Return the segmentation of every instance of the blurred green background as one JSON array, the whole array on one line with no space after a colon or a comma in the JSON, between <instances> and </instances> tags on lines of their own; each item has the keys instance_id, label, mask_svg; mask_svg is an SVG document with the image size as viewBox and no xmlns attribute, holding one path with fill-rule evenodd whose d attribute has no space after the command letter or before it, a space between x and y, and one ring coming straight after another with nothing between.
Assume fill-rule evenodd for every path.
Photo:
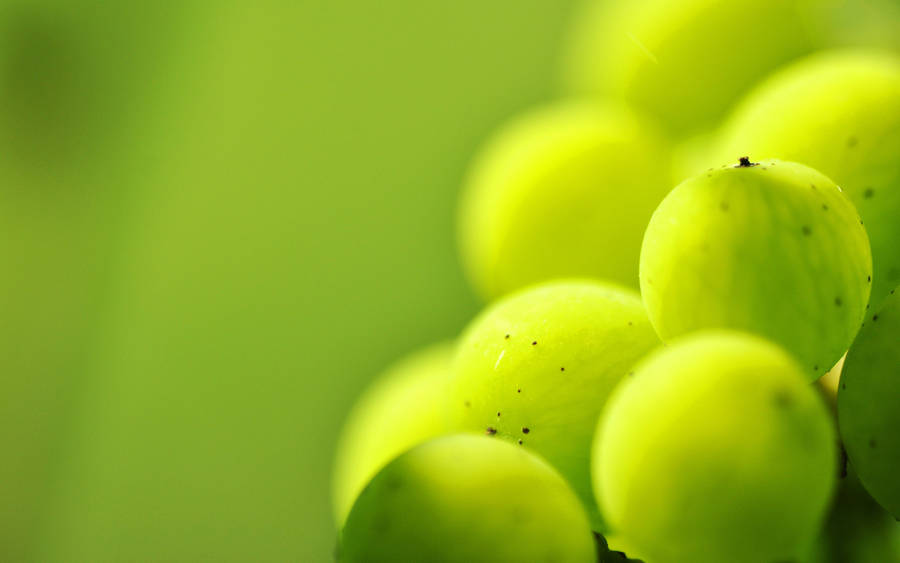
<instances>
[{"instance_id":1,"label":"blurred green background","mask_svg":"<svg viewBox=\"0 0 900 563\"><path fill-rule=\"evenodd\" d=\"M329 561L335 540L328 494L334 442L343 417L360 390L387 362L423 344L454 335L478 308L456 264L453 225L456 192L468 159L486 134L511 115L552 96L560 41L571 7L569 2L461 1L452 3L295 1L118 3L95 0L1 0L0 15L0 301L3 319L0 343L0 561Z\"/></svg>"}]
</instances>

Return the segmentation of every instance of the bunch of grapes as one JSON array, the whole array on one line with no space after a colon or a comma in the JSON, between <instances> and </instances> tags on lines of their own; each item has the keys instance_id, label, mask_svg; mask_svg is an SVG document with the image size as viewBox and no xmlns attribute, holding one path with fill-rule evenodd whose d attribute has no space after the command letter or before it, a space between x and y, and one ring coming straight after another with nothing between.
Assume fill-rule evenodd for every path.
<instances>
[{"instance_id":1,"label":"bunch of grapes","mask_svg":"<svg viewBox=\"0 0 900 563\"><path fill-rule=\"evenodd\" d=\"M458 220L461 262L472 285L488 304L455 341L427 349L387 370L352 412L338 448L334 492L339 562L474 562L819 563L900 561L900 295L895 290L900 282L900 61L894 40L859 45L879 23L868 9L857 21L847 17L847 1L608 0L589 3L571 34L564 66L566 98L512 120L475 157L461 192Z\"/></svg>"}]
</instances>

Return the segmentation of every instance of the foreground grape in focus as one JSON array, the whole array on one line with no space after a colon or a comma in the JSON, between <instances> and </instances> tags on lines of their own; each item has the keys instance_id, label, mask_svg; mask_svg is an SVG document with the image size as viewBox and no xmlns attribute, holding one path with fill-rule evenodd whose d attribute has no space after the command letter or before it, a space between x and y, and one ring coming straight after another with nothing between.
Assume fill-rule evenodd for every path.
<instances>
[{"instance_id":1,"label":"foreground grape in focus","mask_svg":"<svg viewBox=\"0 0 900 563\"><path fill-rule=\"evenodd\" d=\"M737 153L801 162L822 172L839 185L858 210L870 239L873 263L871 303L877 305L900 280L900 162L900 55L870 50L842 50L816 54L790 65L774 74L746 96L726 123L716 150L720 158L727 158Z\"/></svg>"},{"instance_id":2,"label":"foreground grape in focus","mask_svg":"<svg viewBox=\"0 0 900 563\"><path fill-rule=\"evenodd\" d=\"M729 328L759 334L783 346L800 360L810 380L820 377L840 359L860 327L868 300L872 270L867 234L855 209L832 181L813 169L794 163L772 160L755 163L743 158L741 163L710 170L680 184L662 202L649 223L641 252L641 291L652 323L664 341L698 329Z\"/></svg>"},{"instance_id":3,"label":"foreground grape in focus","mask_svg":"<svg viewBox=\"0 0 900 563\"><path fill-rule=\"evenodd\" d=\"M847 355L838 390L838 415L841 434L850 462L869 493L896 518L900 519L900 409L900 292L894 290L875 313L868 316L865 324Z\"/></svg>"},{"instance_id":4,"label":"foreground grape in focus","mask_svg":"<svg viewBox=\"0 0 900 563\"><path fill-rule=\"evenodd\" d=\"M731 332L708 332L686 337L641 362L610 398L595 439L592 470L598 501L610 528L640 549L654 563L698 563L787 561L807 552L824 517L837 471L833 429L824 403L807 381L805 371L783 350L757 337Z\"/></svg>"},{"instance_id":5,"label":"foreground grape in focus","mask_svg":"<svg viewBox=\"0 0 900 563\"><path fill-rule=\"evenodd\" d=\"M450 372L454 346L449 343L433 345L398 362L376 379L357 402L345 423L338 447L333 476L333 489L334 511L337 523L341 525L359 493L381 467L408 448L445 432L447 427L441 412Z\"/></svg>"},{"instance_id":6,"label":"foreground grape in focus","mask_svg":"<svg viewBox=\"0 0 900 563\"><path fill-rule=\"evenodd\" d=\"M481 561L495 563L592 563L596 561L594 542L586 515L577 498L560 475L541 459L518 447L486 437L455 435L429 441L402 455L383 469L360 495L349 516L341 538L338 560L347 563L384 563L417 562L468 563Z\"/></svg>"},{"instance_id":7,"label":"foreground grape in focus","mask_svg":"<svg viewBox=\"0 0 900 563\"><path fill-rule=\"evenodd\" d=\"M588 506L593 506L589 473L591 440L598 416L610 392L636 361L659 343L637 295L629 290L590 282L554 282L524 290L494 304L472 323L461 338L449 399L450 418L455 429L488 435L538 452L562 473Z\"/></svg>"}]
</instances>

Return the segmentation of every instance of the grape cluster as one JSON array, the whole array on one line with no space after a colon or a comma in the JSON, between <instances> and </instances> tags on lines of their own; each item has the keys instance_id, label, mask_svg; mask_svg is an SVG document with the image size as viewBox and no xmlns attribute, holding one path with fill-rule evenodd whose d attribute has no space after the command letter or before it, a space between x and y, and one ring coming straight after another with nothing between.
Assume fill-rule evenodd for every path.
<instances>
[{"instance_id":1,"label":"grape cluster","mask_svg":"<svg viewBox=\"0 0 900 563\"><path fill-rule=\"evenodd\" d=\"M345 562L472 562L819 563L900 561L900 324L900 104L900 57L890 44L845 47L850 25L873 26L872 15L848 21L844 2L824 1L607 0L588 3L569 39L563 80L570 96L516 118L493 137L474 160L461 192L458 221L462 269L487 305L453 343L441 344L401 361L375 382L350 415L338 449L334 483L335 518L340 534L336 559Z\"/></svg>"}]
</instances>

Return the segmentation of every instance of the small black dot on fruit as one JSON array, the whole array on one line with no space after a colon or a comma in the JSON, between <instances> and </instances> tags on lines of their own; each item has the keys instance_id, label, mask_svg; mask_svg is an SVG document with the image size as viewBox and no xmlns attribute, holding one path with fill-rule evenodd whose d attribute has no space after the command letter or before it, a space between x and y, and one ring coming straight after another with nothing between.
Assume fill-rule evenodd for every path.
<instances>
[{"instance_id":1,"label":"small black dot on fruit","mask_svg":"<svg viewBox=\"0 0 900 563\"><path fill-rule=\"evenodd\" d=\"M867 278L867 282L871 282L871 275L868 275Z\"/></svg>"},{"instance_id":2,"label":"small black dot on fruit","mask_svg":"<svg viewBox=\"0 0 900 563\"><path fill-rule=\"evenodd\" d=\"M750 161L749 157L745 156L739 158L739 163L735 167L741 168L752 167L757 165L760 163L754 163Z\"/></svg>"},{"instance_id":3,"label":"small black dot on fruit","mask_svg":"<svg viewBox=\"0 0 900 563\"><path fill-rule=\"evenodd\" d=\"M834 301L834 302L836 306L840 306L842 305L842 301L840 297L836 297Z\"/></svg>"},{"instance_id":4,"label":"small black dot on fruit","mask_svg":"<svg viewBox=\"0 0 900 563\"><path fill-rule=\"evenodd\" d=\"M497 413L497 417L500 417L501 416L501 412L499 410Z\"/></svg>"},{"instance_id":5,"label":"small black dot on fruit","mask_svg":"<svg viewBox=\"0 0 900 563\"><path fill-rule=\"evenodd\" d=\"M819 368L818 365L814 365L813 367L814 371L818 371Z\"/></svg>"},{"instance_id":6,"label":"small black dot on fruit","mask_svg":"<svg viewBox=\"0 0 900 563\"><path fill-rule=\"evenodd\" d=\"M564 372L565 371L565 367L561 367L560 370L562 372Z\"/></svg>"},{"instance_id":7,"label":"small black dot on fruit","mask_svg":"<svg viewBox=\"0 0 900 563\"><path fill-rule=\"evenodd\" d=\"M854 136L852 136L847 139L847 146L850 148L856 147L858 143L858 139Z\"/></svg>"},{"instance_id":8,"label":"small black dot on fruit","mask_svg":"<svg viewBox=\"0 0 900 563\"><path fill-rule=\"evenodd\" d=\"M876 322L878 319L879 318L877 314L875 315L873 315L872 320L874 322Z\"/></svg>"},{"instance_id":9,"label":"small black dot on fruit","mask_svg":"<svg viewBox=\"0 0 900 563\"><path fill-rule=\"evenodd\" d=\"M532 346L536 346L537 345L537 341L533 341L532 344Z\"/></svg>"},{"instance_id":10,"label":"small black dot on fruit","mask_svg":"<svg viewBox=\"0 0 900 563\"><path fill-rule=\"evenodd\" d=\"M517 388L517 393L521 393L522 389L521 391L521 388Z\"/></svg>"},{"instance_id":11,"label":"small black dot on fruit","mask_svg":"<svg viewBox=\"0 0 900 563\"><path fill-rule=\"evenodd\" d=\"M842 389L846 389L846 383L842 383L841 386Z\"/></svg>"},{"instance_id":12,"label":"small black dot on fruit","mask_svg":"<svg viewBox=\"0 0 900 563\"><path fill-rule=\"evenodd\" d=\"M527 434L531 433L530 432L530 429L527 427L523 427L522 429L522 433Z\"/></svg>"},{"instance_id":13,"label":"small black dot on fruit","mask_svg":"<svg viewBox=\"0 0 900 563\"><path fill-rule=\"evenodd\" d=\"M519 445L522 445L523 444L523 440L519 439L518 442Z\"/></svg>"},{"instance_id":14,"label":"small black dot on fruit","mask_svg":"<svg viewBox=\"0 0 900 563\"><path fill-rule=\"evenodd\" d=\"M802 225L802 233L806 236L810 236L811 234L811 228L808 226L804 225L803 227Z\"/></svg>"},{"instance_id":15,"label":"small black dot on fruit","mask_svg":"<svg viewBox=\"0 0 900 563\"><path fill-rule=\"evenodd\" d=\"M873 197L874 193L874 191L872 188L868 188L864 191L863 196L865 199L869 199Z\"/></svg>"},{"instance_id":16,"label":"small black dot on fruit","mask_svg":"<svg viewBox=\"0 0 900 563\"><path fill-rule=\"evenodd\" d=\"M774 401L776 405L780 408L787 408L793 403L793 399L788 391L782 389L775 392L773 396Z\"/></svg>"},{"instance_id":17,"label":"small black dot on fruit","mask_svg":"<svg viewBox=\"0 0 900 563\"><path fill-rule=\"evenodd\" d=\"M505 334L504 338L507 339L511 338L510 337L510 334Z\"/></svg>"},{"instance_id":18,"label":"small black dot on fruit","mask_svg":"<svg viewBox=\"0 0 900 563\"><path fill-rule=\"evenodd\" d=\"M487 427L486 430L486 435L494 436L497 432L497 431L495 428L491 427Z\"/></svg>"}]
</instances>

